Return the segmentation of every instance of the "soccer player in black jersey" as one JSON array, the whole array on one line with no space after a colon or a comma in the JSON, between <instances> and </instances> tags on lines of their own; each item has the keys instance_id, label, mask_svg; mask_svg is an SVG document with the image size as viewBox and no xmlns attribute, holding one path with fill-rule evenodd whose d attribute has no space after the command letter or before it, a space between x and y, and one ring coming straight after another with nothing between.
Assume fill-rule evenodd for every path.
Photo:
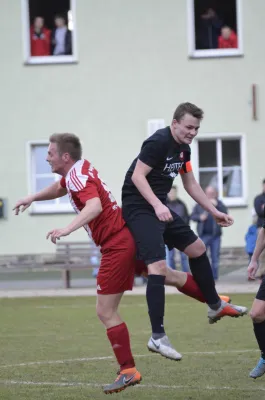
<instances>
[{"instance_id":1,"label":"soccer player in black jersey","mask_svg":"<svg viewBox=\"0 0 265 400\"><path fill-rule=\"evenodd\" d=\"M171 126L159 130L144 142L139 155L133 162L127 172L122 190L122 206L124 218L135 239L139 259L143 260L148 265L148 279L146 295L152 330L152 335L148 343L149 350L156 352L170 359L179 360L183 357L171 345L164 329L165 283L166 266L165 255L165 243L169 249L176 248L188 255L191 271L206 300L209 307L208 314L209 322L213 323L226 315L234 317L244 315L248 310L244 307L234 306L221 300L217 294L211 268L204 244L181 218L166 206L166 197L172 186L174 178L180 173L185 189L192 198L214 217L217 223L225 227L232 225L233 221L232 217L217 210L206 196L200 185L194 178L190 158L190 145L198 133L203 114L201 109L190 103L182 103L175 110Z\"/></svg>"},{"instance_id":2,"label":"soccer player in black jersey","mask_svg":"<svg viewBox=\"0 0 265 400\"><path fill-rule=\"evenodd\" d=\"M265 275L263 278L250 312L250 315L252 319L255 336L261 352L261 356L256 366L250 373L250 377L255 379L262 376L265 372ZM248 275L249 279L255 279L255 275L258 269L258 261L261 254L265 248L265 219L262 228L260 229L255 248L250 263L248 267Z\"/></svg>"}]
</instances>

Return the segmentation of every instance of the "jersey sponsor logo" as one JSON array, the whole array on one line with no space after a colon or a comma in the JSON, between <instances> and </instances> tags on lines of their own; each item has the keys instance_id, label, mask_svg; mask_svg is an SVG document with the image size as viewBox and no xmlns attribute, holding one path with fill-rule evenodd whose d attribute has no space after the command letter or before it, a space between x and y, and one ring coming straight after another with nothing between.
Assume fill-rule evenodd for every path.
<instances>
[{"instance_id":1,"label":"jersey sponsor logo","mask_svg":"<svg viewBox=\"0 0 265 400\"><path fill-rule=\"evenodd\" d=\"M167 157L166 160L168 161L174 158L172 157Z\"/></svg>"},{"instance_id":2,"label":"jersey sponsor logo","mask_svg":"<svg viewBox=\"0 0 265 400\"><path fill-rule=\"evenodd\" d=\"M177 162L175 163L171 163L173 164L167 163L166 164L164 168L163 172L167 172L170 173L178 171L183 167L184 163L185 162Z\"/></svg>"},{"instance_id":3,"label":"jersey sponsor logo","mask_svg":"<svg viewBox=\"0 0 265 400\"><path fill-rule=\"evenodd\" d=\"M99 284L97 286L97 290L100 290L98 291L102 290Z\"/></svg>"}]
</instances>

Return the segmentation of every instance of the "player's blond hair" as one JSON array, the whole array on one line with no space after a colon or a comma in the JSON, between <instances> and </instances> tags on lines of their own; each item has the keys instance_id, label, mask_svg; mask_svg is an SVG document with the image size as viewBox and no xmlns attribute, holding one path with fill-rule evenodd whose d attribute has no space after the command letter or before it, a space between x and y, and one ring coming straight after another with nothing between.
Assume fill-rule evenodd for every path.
<instances>
[{"instance_id":1,"label":"player's blond hair","mask_svg":"<svg viewBox=\"0 0 265 400\"><path fill-rule=\"evenodd\" d=\"M80 141L80 140L75 134L67 133L53 133L55 134L51 135L49 139L50 143L56 143L59 154L61 155L65 153L69 153L70 156L73 161L77 161L81 159L82 155L82 147Z\"/></svg>"}]
</instances>

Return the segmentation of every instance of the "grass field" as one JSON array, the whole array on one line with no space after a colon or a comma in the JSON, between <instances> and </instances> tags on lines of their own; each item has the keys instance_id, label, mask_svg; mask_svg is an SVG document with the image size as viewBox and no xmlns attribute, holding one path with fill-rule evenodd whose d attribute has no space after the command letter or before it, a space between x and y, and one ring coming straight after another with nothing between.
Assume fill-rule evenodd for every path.
<instances>
[{"instance_id":1,"label":"grass field","mask_svg":"<svg viewBox=\"0 0 265 400\"><path fill-rule=\"evenodd\" d=\"M95 297L87 298L56 298L9 299L0 301L0 400L28 400L49 399L64 400L103 399L107 398L101 388L102 384L112 382L116 376L117 366L103 328L95 314ZM255 381L248 378L248 374L257 361L259 356L249 317L234 319L226 318L211 327L207 322L205 305L184 297L171 295L167 297L166 320L166 328L168 335L178 351L184 354L183 360L177 363L148 352L146 346L150 331L144 296L126 296L122 301L121 313L127 323L131 333L132 346L138 368L143 376L142 384L128 389L121 393L112 395L112 399L160 400L165 399L192 400L240 400L251 399L260 400L265 398L265 378ZM250 306L254 295L234 295L233 299L234 303Z\"/></svg>"}]
</instances>

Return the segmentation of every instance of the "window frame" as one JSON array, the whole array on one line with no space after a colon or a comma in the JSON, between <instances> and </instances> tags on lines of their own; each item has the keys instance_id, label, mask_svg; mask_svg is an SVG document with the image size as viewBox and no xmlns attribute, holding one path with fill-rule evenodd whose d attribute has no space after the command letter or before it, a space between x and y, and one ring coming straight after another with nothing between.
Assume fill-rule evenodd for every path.
<instances>
[{"instance_id":1,"label":"window frame","mask_svg":"<svg viewBox=\"0 0 265 400\"><path fill-rule=\"evenodd\" d=\"M62 64L77 63L78 61L77 47L76 16L76 0L70 0L71 8L74 24L74 29L71 31L72 35L72 49L73 53L72 55L52 56L31 56L30 41L30 26L29 9L29 5L28 0L21 0L22 31L23 49L23 56L24 64L29 65L54 64Z\"/></svg>"},{"instance_id":2,"label":"window frame","mask_svg":"<svg viewBox=\"0 0 265 400\"><path fill-rule=\"evenodd\" d=\"M220 168L222 172L222 161L221 146L217 144L217 160L218 182L218 187L219 197L224 203L228 207L236 207L247 206L247 172L246 133L230 133L224 132L226 133L205 133L199 134L199 136L195 138L192 147L192 161L195 178L199 183L199 141L211 141L213 140L221 142L222 139L233 140L238 139L240 142L240 158L241 166L242 188L242 197L223 197L220 190L223 187L222 176L219 172Z\"/></svg>"},{"instance_id":3,"label":"window frame","mask_svg":"<svg viewBox=\"0 0 265 400\"><path fill-rule=\"evenodd\" d=\"M214 49L196 50L195 43L195 29L194 0L187 0L187 14L188 22L187 20L188 34L188 50L189 58L204 58L227 57L235 57L244 55L243 48L243 40L242 17L242 0L236 0L236 8L237 16L236 14L237 23L237 27L238 49Z\"/></svg>"},{"instance_id":4,"label":"window frame","mask_svg":"<svg viewBox=\"0 0 265 400\"><path fill-rule=\"evenodd\" d=\"M36 164L34 162L34 157L33 148L37 146L48 146L50 141L44 140L36 140L34 141L28 141L26 144L26 158L27 164L28 186L28 193L30 194L36 192L36 172L35 168ZM40 204L37 202L33 202L29 209L29 213L33 215L36 214L51 214L74 213L73 209L70 203L60 203L58 199L55 204ZM57 181L61 178L51 172L51 174L46 174L49 175L54 176L54 181Z\"/></svg>"},{"instance_id":5,"label":"window frame","mask_svg":"<svg viewBox=\"0 0 265 400\"><path fill-rule=\"evenodd\" d=\"M166 127L165 120L161 118L157 118L155 119L149 119L147 122L147 137L149 137L154 134L157 130L162 129Z\"/></svg>"}]
</instances>

